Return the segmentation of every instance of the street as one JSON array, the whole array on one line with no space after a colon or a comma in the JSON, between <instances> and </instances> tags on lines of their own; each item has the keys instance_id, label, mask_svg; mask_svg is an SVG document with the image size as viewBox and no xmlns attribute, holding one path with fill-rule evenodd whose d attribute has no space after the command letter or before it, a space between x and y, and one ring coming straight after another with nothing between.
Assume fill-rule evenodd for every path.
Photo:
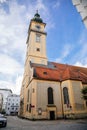
<instances>
[{"instance_id":1,"label":"street","mask_svg":"<svg viewBox=\"0 0 87 130\"><path fill-rule=\"evenodd\" d=\"M56 120L52 121L48 120L40 121L30 121L25 119L21 119L15 116L8 116L7 119L8 120L7 127L5 128L0 128L2 130L87 130L87 120Z\"/></svg>"}]
</instances>

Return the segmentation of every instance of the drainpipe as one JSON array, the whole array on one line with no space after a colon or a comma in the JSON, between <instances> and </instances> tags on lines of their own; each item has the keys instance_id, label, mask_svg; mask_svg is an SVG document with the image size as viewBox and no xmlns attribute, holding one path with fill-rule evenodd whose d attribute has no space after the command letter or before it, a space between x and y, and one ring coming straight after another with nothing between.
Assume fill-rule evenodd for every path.
<instances>
[{"instance_id":1,"label":"drainpipe","mask_svg":"<svg viewBox=\"0 0 87 130\"><path fill-rule=\"evenodd\" d=\"M64 120L64 112L63 103L63 99L62 88L62 84L61 86L62 82L60 80L60 89L61 95L61 99L62 111L62 116Z\"/></svg>"}]
</instances>

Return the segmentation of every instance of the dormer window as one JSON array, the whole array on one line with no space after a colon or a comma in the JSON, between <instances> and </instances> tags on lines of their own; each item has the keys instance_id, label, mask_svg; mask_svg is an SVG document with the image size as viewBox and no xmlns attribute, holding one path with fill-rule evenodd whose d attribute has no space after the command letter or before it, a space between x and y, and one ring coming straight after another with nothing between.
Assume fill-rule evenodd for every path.
<instances>
[{"instance_id":1,"label":"dormer window","mask_svg":"<svg viewBox=\"0 0 87 130\"><path fill-rule=\"evenodd\" d=\"M47 75L47 72L43 72L43 74Z\"/></svg>"}]
</instances>

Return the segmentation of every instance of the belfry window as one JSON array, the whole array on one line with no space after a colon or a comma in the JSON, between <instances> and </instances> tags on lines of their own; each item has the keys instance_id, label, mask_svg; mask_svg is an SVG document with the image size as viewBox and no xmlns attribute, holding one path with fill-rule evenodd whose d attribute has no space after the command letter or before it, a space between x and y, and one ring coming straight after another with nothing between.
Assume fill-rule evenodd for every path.
<instances>
[{"instance_id":1,"label":"belfry window","mask_svg":"<svg viewBox=\"0 0 87 130\"><path fill-rule=\"evenodd\" d=\"M69 104L69 98L68 89L69 88L65 87L64 86L63 91L64 103L65 104Z\"/></svg>"},{"instance_id":2,"label":"belfry window","mask_svg":"<svg viewBox=\"0 0 87 130\"><path fill-rule=\"evenodd\" d=\"M36 34L36 42L40 42L40 35L38 34Z\"/></svg>"},{"instance_id":3,"label":"belfry window","mask_svg":"<svg viewBox=\"0 0 87 130\"><path fill-rule=\"evenodd\" d=\"M48 104L54 104L53 95L53 90L50 86L48 89Z\"/></svg>"}]
</instances>

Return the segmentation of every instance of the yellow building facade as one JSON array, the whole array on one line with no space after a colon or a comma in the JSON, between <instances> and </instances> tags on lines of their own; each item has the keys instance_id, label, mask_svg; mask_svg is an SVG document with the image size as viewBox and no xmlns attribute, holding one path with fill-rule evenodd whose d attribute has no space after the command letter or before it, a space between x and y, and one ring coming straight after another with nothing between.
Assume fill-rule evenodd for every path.
<instances>
[{"instance_id":1,"label":"yellow building facade","mask_svg":"<svg viewBox=\"0 0 87 130\"><path fill-rule=\"evenodd\" d=\"M30 119L49 119L53 120L55 119L67 117L68 118L79 118L87 116L87 103L82 99L81 90L83 87L87 86L87 68L78 67L65 64L62 64L48 61L46 53L46 38L47 34L45 30L46 23L44 23L37 11L37 13L33 16L35 17L31 19L28 31L28 36L26 44L27 44L27 49L25 65L24 71L24 75L21 89L20 100L20 110L19 115L22 117Z\"/></svg>"}]
</instances>

